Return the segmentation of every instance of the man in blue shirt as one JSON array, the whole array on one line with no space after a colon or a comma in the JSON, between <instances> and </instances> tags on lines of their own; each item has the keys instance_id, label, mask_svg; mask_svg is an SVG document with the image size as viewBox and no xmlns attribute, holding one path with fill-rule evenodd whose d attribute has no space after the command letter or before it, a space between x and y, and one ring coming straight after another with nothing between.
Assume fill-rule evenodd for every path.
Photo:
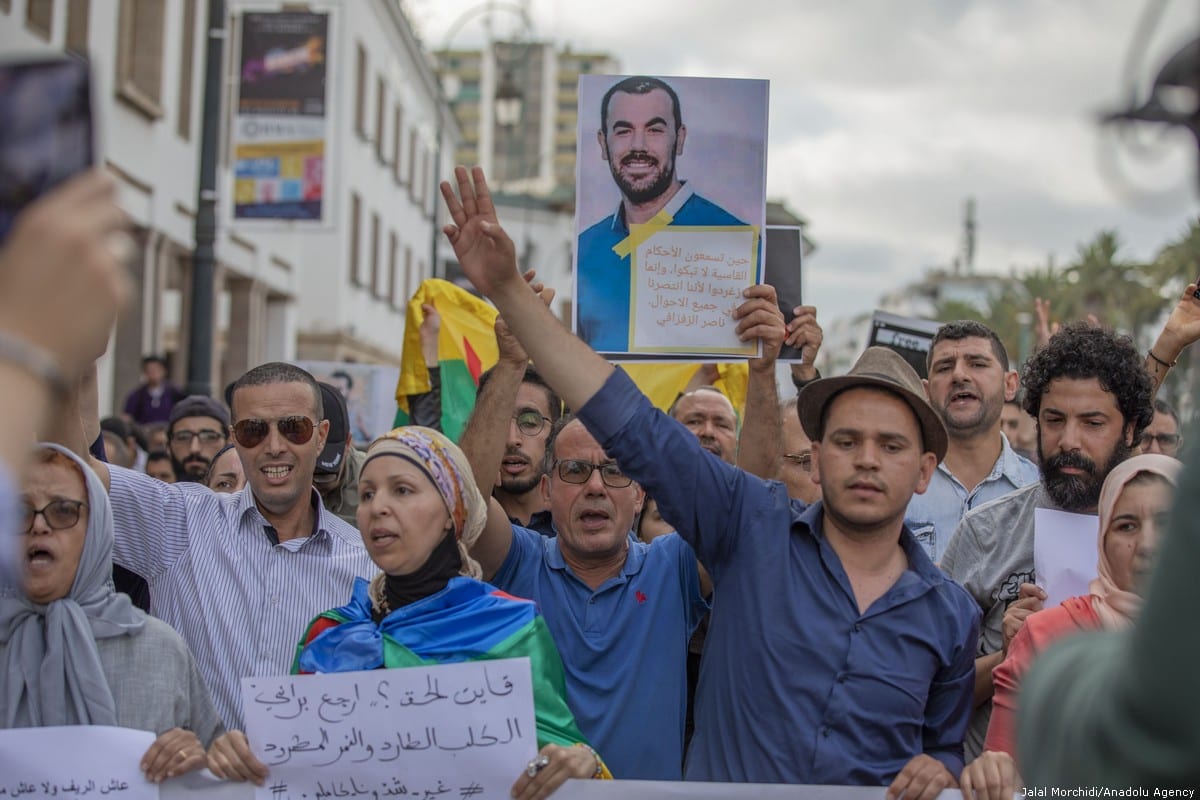
<instances>
[{"instance_id":1,"label":"man in blue shirt","mask_svg":"<svg viewBox=\"0 0 1200 800\"><path fill-rule=\"evenodd\" d=\"M1018 387L1018 374L1010 368L1006 349L993 330L976 321L964 320L945 324L938 329L928 350L926 390L929 402L944 423L949 436L949 446L925 493L914 496L908 507L905 522L934 562L939 562L962 516L969 510L1040 480L1038 465L1017 454L1001 430L1001 415L1005 401L1013 399Z\"/></svg>"},{"instance_id":2,"label":"man in blue shirt","mask_svg":"<svg viewBox=\"0 0 1200 800\"><path fill-rule=\"evenodd\" d=\"M664 514L693 545L715 584L713 616L697 694L696 729L685 773L695 780L888 785L888 797L933 795L954 783L963 765L962 742L971 706L979 612L972 599L937 570L902 522L911 494L924 490L948 443L943 424L927 403L915 372L890 350L871 348L848 375L813 382L802 393L800 421L812 440L813 465L825 499L810 506L788 500L783 483L758 479L706 452L694 436L651 406L626 376L565 331L519 277L513 244L498 224L482 170L470 175L461 167L455 170L461 201L447 183L442 186L453 223L445 229L466 275L495 305L543 375L578 414L596 444L655 497ZM743 340L763 335L769 321L738 327Z\"/></svg>"},{"instance_id":3,"label":"man in blue shirt","mask_svg":"<svg viewBox=\"0 0 1200 800\"><path fill-rule=\"evenodd\" d=\"M615 212L584 231L579 238L577 279L578 333L597 352L623 352L628 350L630 317L630 225L650 222L655 217L672 226L724 226L747 224L697 193L676 175L676 158L682 154L687 133L677 94L668 84L656 78L637 76L618 81L605 93L601 105L601 127L597 135L603 159L607 162L623 198Z\"/></svg>"}]
</instances>

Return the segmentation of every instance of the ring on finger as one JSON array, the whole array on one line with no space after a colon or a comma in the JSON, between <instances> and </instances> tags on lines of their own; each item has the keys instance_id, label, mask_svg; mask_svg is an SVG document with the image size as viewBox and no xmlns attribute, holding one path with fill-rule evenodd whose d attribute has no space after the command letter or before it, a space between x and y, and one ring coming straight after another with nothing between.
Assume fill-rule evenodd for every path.
<instances>
[{"instance_id":1,"label":"ring on finger","mask_svg":"<svg viewBox=\"0 0 1200 800\"><path fill-rule=\"evenodd\" d=\"M533 759L528 762L526 770L526 775L530 778L535 778L540 771L550 764L549 756L542 754Z\"/></svg>"}]
</instances>

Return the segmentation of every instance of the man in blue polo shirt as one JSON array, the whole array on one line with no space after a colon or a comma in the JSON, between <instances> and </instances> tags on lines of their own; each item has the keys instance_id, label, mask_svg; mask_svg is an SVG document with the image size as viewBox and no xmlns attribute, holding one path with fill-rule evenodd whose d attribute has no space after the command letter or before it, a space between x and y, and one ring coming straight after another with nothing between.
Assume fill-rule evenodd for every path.
<instances>
[{"instance_id":1,"label":"man in blue polo shirt","mask_svg":"<svg viewBox=\"0 0 1200 800\"><path fill-rule=\"evenodd\" d=\"M812 440L813 465L824 499L809 506L789 500L782 483L759 479L708 454L694 436L653 407L626 376L565 331L519 276L513 244L498 223L481 169L470 175L461 166L455 172L461 200L446 183L441 187L454 223L445 229L467 277L498 309L541 373L579 415L590 437L566 469L569 480L610 456L655 497L663 513L694 546L715 584L713 616L697 694L696 729L685 777L697 780L887 785L889 798L931 796L954 783L963 766L962 743L971 707L979 611L973 600L936 568L902 522L911 494L924 490L948 443L945 428L926 400L917 374L892 351L871 347L848 374L807 385L800 398L800 422ZM743 339L763 335L764 324L742 329ZM574 516L587 530L600 522L585 513Z\"/></svg>"},{"instance_id":2,"label":"man in blue polo shirt","mask_svg":"<svg viewBox=\"0 0 1200 800\"><path fill-rule=\"evenodd\" d=\"M729 226L747 224L697 193L676 175L676 157L682 154L687 133L676 92L664 80L636 75L610 86L601 103L601 128L597 134L603 159L607 162L623 198L615 212L584 231L579 238L577 279L578 333L597 352L623 352L629 348L630 249L627 245L631 225L649 222L656 217L673 226Z\"/></svg>"}]
</instances>

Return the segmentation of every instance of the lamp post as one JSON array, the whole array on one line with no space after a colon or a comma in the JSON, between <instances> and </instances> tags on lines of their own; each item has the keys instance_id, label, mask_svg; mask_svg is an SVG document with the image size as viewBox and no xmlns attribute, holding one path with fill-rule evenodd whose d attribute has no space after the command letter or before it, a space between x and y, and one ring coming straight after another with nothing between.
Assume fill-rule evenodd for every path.
<instances>
[{"instance_id":1,"label":"lamp post","mask_svg":"<svg viewBox=\"0 0 1200 800\"><path fill-rule=\"evenodd\" d=\"M443 53L449 50L453 39L468 22L486 14L489 42L493 41L490 22L494 12L503 12L514 15L520 22L521 32L531 39L533 26L525 4L513 2L496 2L491 0L465 11L452 23L443 39L438 52ZM439 64L437 86L437 118L435 167L433 171L433 196L440 194L441 170L446 119L459 95L460 87L455 80L453 93L447 91L448 78L443 78L443 65ZM518 124L523 110L523 95L513 79L511 69L506 69L493 94L496 120L500 125L512 128ZM435 201L432 217L432 233L430 246L431 266L434 277L445 278L445 272L439 258L441 231L438 223L438 205Z\"/></svg>"}]
</instances>

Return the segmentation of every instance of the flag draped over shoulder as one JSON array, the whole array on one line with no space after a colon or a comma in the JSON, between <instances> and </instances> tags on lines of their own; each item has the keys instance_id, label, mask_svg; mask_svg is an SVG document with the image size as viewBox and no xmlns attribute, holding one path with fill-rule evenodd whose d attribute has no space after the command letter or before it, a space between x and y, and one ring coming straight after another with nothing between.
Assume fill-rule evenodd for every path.
<instances>
[{"instance_id":1,"label":"flag draped over shoulder","mask_svg":"<svg viewBox=\"0 0 1200 800\"><path fill-rule=\"evenodd\" d=\"M650 363L634 362L621 365L641 390L657 408L667 411L676 399L684 390L700 366L696 363ZM744 412L748 380L748 365L743 361L717 364L719 378L713 385L728 397L740 417Z\"/></svg>"},{"instance_id":2,"label":"flag draped over shoulder","mask_svg":"<svg viewBox=\"0 0 1200 800\"><path fill-rule=\"evenodd\" d=\"M396 390L397 412L394 425L399 426L411 424L408 396L428 392L431 387L428 370L422 355L419 329L424 316L421 305L430 304L438 311L441 321L438 343L438 361L440 366L442 431L454 441L458 441L473 408L480 374L494 365L499 358L494 329L497 310L481 299L447 281L427 278L408 302L399 381Z\"/></svg>"}]
</instances>

